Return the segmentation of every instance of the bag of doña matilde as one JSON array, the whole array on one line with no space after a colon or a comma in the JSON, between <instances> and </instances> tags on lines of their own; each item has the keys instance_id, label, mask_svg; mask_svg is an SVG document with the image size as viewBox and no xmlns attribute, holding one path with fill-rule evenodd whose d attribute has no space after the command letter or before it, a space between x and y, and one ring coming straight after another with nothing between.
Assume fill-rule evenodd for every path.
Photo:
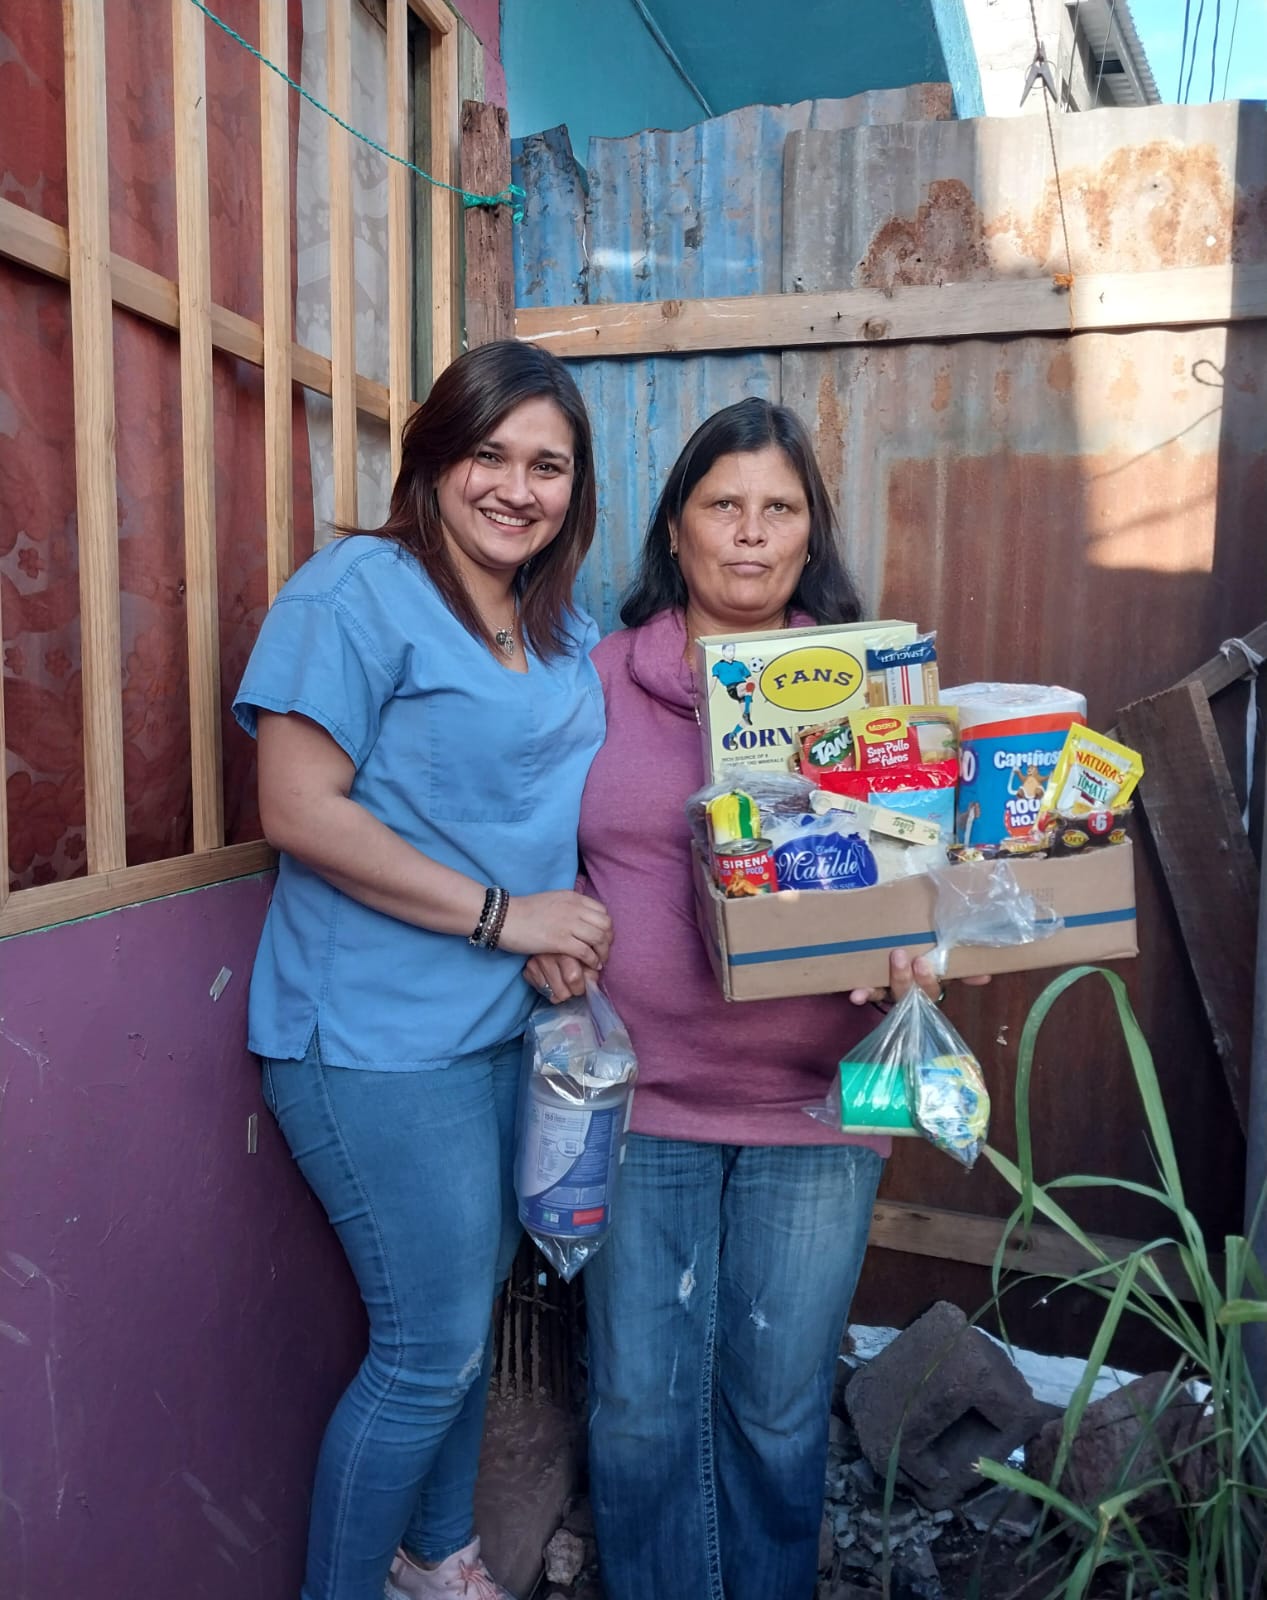
<instances>
[{"instance_id":1,"label":"bag of do\u00f1a matilde","mask_svg":"<svg viewBox=\"0 0 1267 1600\"><path fill-rule=\"evenodd\" d=\"M526 1025L517 1122L514 1171L520 1223L565 1281L570 1281L601 1246L610 1230L636 1076L636 1061L625 1027L601 989L590 983L585 996L536 1008Z\"/></svg>"},{"instance_id":2,"label":"bag of do\u00f1a matilde","mask_svg":"<svg viewBox=\"0 0 1267 1600\"><path fill-rule=\"evenodd\" d=\"M990 1104L979 1063L958 1033L923 991L916 986L897 1002L876 1029L842 1058L836 1080L825 1104L805 1108L812 1117L844 1132L894 1136L920 1135L970 1169L987 1139Z\"/></svg>"}]
</instances>

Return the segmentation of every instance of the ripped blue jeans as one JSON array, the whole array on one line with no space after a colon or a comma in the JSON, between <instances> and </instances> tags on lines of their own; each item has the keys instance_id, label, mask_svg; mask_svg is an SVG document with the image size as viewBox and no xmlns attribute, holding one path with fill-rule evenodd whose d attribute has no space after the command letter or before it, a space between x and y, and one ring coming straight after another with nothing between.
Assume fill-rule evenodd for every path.
<instances>
[{"instance_id":1,"label":"ripped blue jeans","mask_svg":"<svg viewBox=\"0 0 1267 1600\"><path fill-rule=\"evenodd\" d=\"M873 1149L855 1146L737 1147L633 1136L628 1139L611 1236L584 1271L590 1352L590 1490L606 1600L810 1600L815 1588L828 1440L830 1400L839 1345L864 1254L883 1160Z\"/></svg>"},{"instance_id":2,"label":"ripped blue jeans","mask_svg":"<svg viewBox=\"0 0 1267 1600\"><path fill-rule=\"evenodd\" d=\"M304 1061L264 1061L263 1093L302 1172L327 1213L352 1267L369 1319L369 1351L330 1419L320 1451L312 1499L303 1600L382 1600L385 1577L398 1544L422 1561L440 1561L472 1538L473 1500L491 1361L492 1300L509 1270L520 1235L513 1190L511 1159L521 1047L519 1040L433 1070L381 1072L323 1066L314 1043Z\"/></svg>"}]
</instances>

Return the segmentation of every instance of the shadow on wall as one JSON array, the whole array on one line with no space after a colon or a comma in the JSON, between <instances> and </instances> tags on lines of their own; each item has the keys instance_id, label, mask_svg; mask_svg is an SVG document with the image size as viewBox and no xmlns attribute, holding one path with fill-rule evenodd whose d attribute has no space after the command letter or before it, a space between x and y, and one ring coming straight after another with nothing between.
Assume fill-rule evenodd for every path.
<instances>
[{"instance_id":1,"label":"shadow on wall","mask_svg":"<svg viewBox=\"0 0 1267 1600\"><path fill-rule=\"evenodd\" d=\"M935 619L949 679L1060 682L1086 691L1091 721L1105 727L1121 704L1170 685L1263 618L1267 552L1250 519L1267 486L1258 384L1267 364L1267 335L1257 323L1223 327L1004 338L784 356L784 398L816 419L820 455L833 466L851 552L883 614ZM827 153L808 134L788 203L806 217L802 240L789 228L793 254L824 249L813 229L815 182L851 196L833 260L839 276L804 286L970 283L1006 276L1134 272L1267 258L1267 140L1262 116L1226 106L1101 112L1056 121L1064 222L1044 122L1015 119L865 130ZM1123 966L1174 1116L1185 1128L1181 1160L1195 1209L1216 1235L1238 1223L1243 1145L1158 867L1145 840L1139 864L1140 960ZM1147 1181L1153 1176L1124 1052L1103 996L1091 996L1046 1036L1034 1093L1038 1171L1106 1171ZM953 996L950 1011L984 1055L995 1105L994 1138L1010 1149L1015 1050L1026 1011L1045 981L1040 974ZM970 1190L929 1151L901 1145L886 1180L886 1198L1004 1215L1009 1193L991 1173L973 1174ZM864 1276L857 1314L901 1323L928 1302L928 1264L875 1252ZM1092 1305L1063 1298L1014 1310L1011 1331L1042 1349L1085 1349ZM1103 1232L1148 1237L1153 1223L1143 1202L1098 1216L1087 1202L1081 1219ZM969 1309L986 1299L985 1273L938 1263L947 1294Z\"/></svg>"},{"instance_id":2,"label":"shadow on wall","mask_svg":"<svg viewBox=\"0 0 1267 1600\"><path fill-rule=\"evenodd\" d=\"M596 422L602 504L599 540L581 580L585 603L611 627L657 489L688 432L711 411L752 391L782 398L808 420L839 508L849 555L877 612L937 625L946 682L986 678L1068 684L1087 692L1092 721L1107 727L1120 705L1173 683L1261 619L1267 551L1250 518L1267 488L1258 385L1266 368L1261 325L1039 336L1003 327L996 337L933 343L574 363ZM517 265L519 304L540 305L913 285L977 285L983 298L1000 279L1123 272L1267 259L1267 148L1261 111L1227 106L1102 111L1056 119L1059 195L1043 117L948 122L918 105L853 101L737 112L681 134L650 133L592 145L587 198L559 131L523 142L518 166L530 194ZM1201 1218L1216 1234L1238 1224L1242 1147L1201 1006L1157 871L1142 849L1139 891L1142 958L1123 967L1175 1116L1184 1122L1183 1173ZM1097 994L1045 1041L1035 1092L1039 1171L1103 1171L1152 1178L1125 1056L1105 1001ZM1009 1147L1017 1038L1043 978L1019 976L952 997L950 1012L983 1053L996 1103L995 1137ZM985 1269L874 1251L859 1296L861 1317L902 1322L939 1293L973 1311L989 1297ZM1001 1218L1011 1207L1004 1185L983 1169L967 1180L933 1152L903 1144L885 1181L888 1198ZM1036 1348L1086 1350L1086 1307L1064 1297L1020 1314L1015 1330ZM1149 1237L1143 1202L1083 1219L1103 1232Z\"/></svg>"}]
</instances>

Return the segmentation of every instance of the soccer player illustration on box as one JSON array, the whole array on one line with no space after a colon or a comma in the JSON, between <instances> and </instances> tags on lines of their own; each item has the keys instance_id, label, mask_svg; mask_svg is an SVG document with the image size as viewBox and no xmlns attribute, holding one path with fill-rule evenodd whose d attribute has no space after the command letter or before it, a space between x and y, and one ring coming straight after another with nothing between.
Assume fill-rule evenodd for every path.
<instances>
[{"instance_id":1,"label":"soccer player illustration on box","mask_svg":"<svg viewBox=\"0 0 1267 1600\"><path fill-rule=\"evenodd\" d=\"M738 733L744 725L752 727L751 706L755 688L755 666L751 668L744 662L736 659L736 646L732 641L722 646L722 658L713 665L712 674L725 688L732 700L742 705L741 722L737 723L732 733Z\"/></svg>"}]
</instances>

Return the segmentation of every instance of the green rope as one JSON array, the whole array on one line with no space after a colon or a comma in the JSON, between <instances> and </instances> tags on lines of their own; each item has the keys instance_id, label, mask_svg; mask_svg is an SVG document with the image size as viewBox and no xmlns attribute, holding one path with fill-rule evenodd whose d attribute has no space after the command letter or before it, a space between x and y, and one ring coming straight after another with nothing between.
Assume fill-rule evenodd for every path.
<instances>
[{"instance_id":1,"label":"green rope","mask_svg":"<svg viewBox=\"0 0 1267 1600\"><path fill-rule=\"evenodd\" d=\"M525 198L525 190L513 183L498 194L475 194L436 178L405 158L394 153L368 135L349 124L305 89L200 0L190 1L209 20L240 45L259 62L278 76L293 90L316 109L350 134L384 157L401 165L430 185L458 195L466 208L494 208L505 203L514 206L513 219L517 224L523 220L523 207L515 203Z\"/></svg>"}]
</instances>

